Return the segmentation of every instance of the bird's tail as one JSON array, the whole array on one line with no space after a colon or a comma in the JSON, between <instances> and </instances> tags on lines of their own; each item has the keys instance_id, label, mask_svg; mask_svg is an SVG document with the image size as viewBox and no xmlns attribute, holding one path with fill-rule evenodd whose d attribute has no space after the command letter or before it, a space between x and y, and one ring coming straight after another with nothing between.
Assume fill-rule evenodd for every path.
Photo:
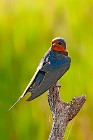
<instances>
[{"instance_id":1,"label":"bird's tail","mask_svg":"<svg viewBox=\"0 0 93 140\"><path fill-rule=\"evenodd\" d=\"M19 102L21 98L20 98L9 108L8 112L9 111Z\"/></svg>"},{"instance_id":2,"label":"bird's tail","mask_svg":"<svg viewBox=\"0 0 93 140\"><path fill-rule=\"evenodd\" d=\"M31 80L27 86L23 93L14 104L10 107L9 111L22 99L27 93L28 92L30 87L31 87L31 84L33 81L37 72L36 70L36 72Z\"/></svg>"},{"instance_id":3,"label":"bird's tail","mask_svg":"<svg viewBox=\"0 0 93 140\"><path fill-rule=\"evenodd\" d=\"M27 87L23 93L14 104L10 107L8 111L10 111L21 99L25 96L28 91L27 89Z\"/></svg>"}]
</instances>

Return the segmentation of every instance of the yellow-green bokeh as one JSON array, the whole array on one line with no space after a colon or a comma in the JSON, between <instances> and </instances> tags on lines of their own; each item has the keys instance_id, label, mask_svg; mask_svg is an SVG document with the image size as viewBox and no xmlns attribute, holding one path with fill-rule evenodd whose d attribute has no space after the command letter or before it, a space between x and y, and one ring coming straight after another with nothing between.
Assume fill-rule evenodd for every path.
<instances>
[{"instance_id":1,"label":"yellow-green bokeh","mask_svg":"<svg viewBox=\"0 0 93 140\"><path fill-rule=\"evenodd\" d=\"M68 72L61 78L60 82L61 88L60 90L62 99L65 101L70 101L74 96L79 95L86 94L87 101L86 102L76 118L68 139L71 140L93 140L93 0L80 0L76 1L72 0L16 0L0 0L0 139L3 140L47 140L51 129L52 122L52 118L47 99L47 92L35 100L29 103L25 101L27 97L26 97L16 105L14 109L8 112L9 107L15 102L22 93L25 88L32 77L37 67L40 60L49 48L51 44L52 39L59 36L65 38L67 44L67 48L70 56L72 60L71 66ZM65 137L69 134L66 132Z\"/></svg>"}]
</instances>

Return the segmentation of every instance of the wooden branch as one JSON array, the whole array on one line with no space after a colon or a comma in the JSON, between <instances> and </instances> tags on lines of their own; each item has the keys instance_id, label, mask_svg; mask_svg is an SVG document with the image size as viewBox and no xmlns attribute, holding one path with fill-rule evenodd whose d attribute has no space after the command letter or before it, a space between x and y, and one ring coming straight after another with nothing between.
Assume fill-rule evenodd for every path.
<instances>
[{"instance_id":1,"label":"wooden branch","mask_svg":"<svg viewBox=\"0 0 93 140\"><path fill-rule=\"evenodd\" d=\"M59 89L60 87L57 81L49 90L48 93L48 100L51 111L52 111L53 121L52 129L50 134L48 140L61 140L63 139L66 127L68 125L69 121L73 119L77 114L86 100L86 99L85 95L81 96L74 97L70 103L68 103L61 101L60 96L60 94Z\"/></svg>"}]
</instances>

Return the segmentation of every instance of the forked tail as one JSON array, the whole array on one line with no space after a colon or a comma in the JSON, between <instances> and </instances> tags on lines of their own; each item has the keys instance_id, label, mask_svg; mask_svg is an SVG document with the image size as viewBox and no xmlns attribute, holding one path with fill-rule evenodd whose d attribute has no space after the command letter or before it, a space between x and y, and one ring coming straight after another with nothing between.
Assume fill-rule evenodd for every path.
<instances>
[{"instance_id":1,"label":"forked tail","mask_svg":"<svg viewBox=\"0 0 93 140\"><path fill-rule=\"evenodd\" d=\"M21 99L25 96L27 92L27 87L23 93L14 104L10 107L8 111L10 111Z\"/></svg>"},{"instance_id":2,"label":"forked tail","mask_svg":"<svg viewBox=\"0 0 93 140\"><path fill-rule=\"evenodd\" d=\"M21 98L20 98L9 108L8 112L9 111L19 102Z\"/></svg>"}]
</instances>

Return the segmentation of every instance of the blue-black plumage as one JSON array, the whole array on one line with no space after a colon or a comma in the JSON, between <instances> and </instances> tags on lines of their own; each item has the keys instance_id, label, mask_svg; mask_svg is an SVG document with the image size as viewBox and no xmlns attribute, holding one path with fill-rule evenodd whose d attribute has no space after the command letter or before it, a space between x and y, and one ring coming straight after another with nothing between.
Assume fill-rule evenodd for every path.
<instances>
[{"instance_id":1,"label":"blue-black plumage","mask_svg":"<svg viewBox=\"0 0 93 140\"><path fill-rule=\"evenodd\" d=\"M68 69L69 69L71 60L69 56L68 58L68 53L66 49L66 44L63 38L56 38L52 40L52 44L51 47L45 55L40 62L40 63L33 77L23 93L19 98L18 100L10 109L22 98L24 97L27 92L31 92L31 96L26 100L29 101L30 101L36 98L42 94L46 91L65 74Z\"/></svg>"}]
</instances>

